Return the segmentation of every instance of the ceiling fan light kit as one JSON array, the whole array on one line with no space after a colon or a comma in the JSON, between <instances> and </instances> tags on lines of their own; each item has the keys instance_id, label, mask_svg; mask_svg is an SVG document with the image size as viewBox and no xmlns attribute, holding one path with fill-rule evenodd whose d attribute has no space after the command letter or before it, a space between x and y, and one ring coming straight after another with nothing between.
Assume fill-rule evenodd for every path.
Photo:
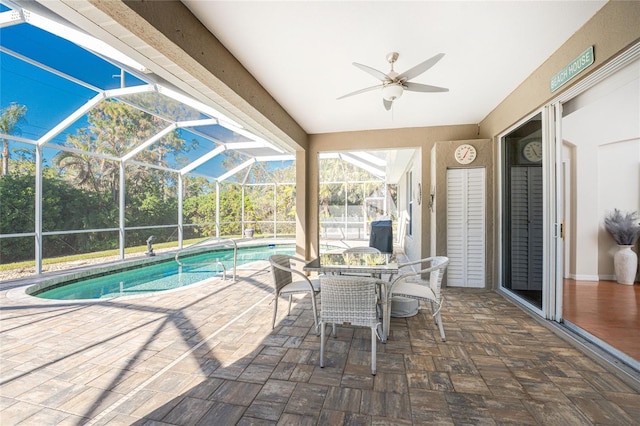
<instances>
[{"instance_id":1,"label":"ceiling fan light kit","mask_svg":"<svg viewBox=\"0 0 640 426\"><path fill-rule=\"evenodd\" d=\"M351 92L336 99L341 99L377 89L382 89L383 104L386 110L390 110L394 101L402 96L404 90L419 92L448 92L449 89L445 88L417 83L409 82L409 80L423 73L436 64L444 55L443 52L417 65L401 74L398 74L394 69L394 64L400 55L396 52L391 52L385 56L391 66L391 70L386 74L368 66L354 62L353 65L368 73L381 81L381 84Z\"/></svg>"},{"instance_id":2,"label":"ceiling fan light kit","mask_svg":"<svg viewBox=\"0 0 640 426\"><path fill-rule=\"evenodd\" d=\"M391 83L382 87L382 92L384 100L393 101L396 99L401 97L403 93L403 87L399 84L395 83Z\"/></svg>"}]
</instances>

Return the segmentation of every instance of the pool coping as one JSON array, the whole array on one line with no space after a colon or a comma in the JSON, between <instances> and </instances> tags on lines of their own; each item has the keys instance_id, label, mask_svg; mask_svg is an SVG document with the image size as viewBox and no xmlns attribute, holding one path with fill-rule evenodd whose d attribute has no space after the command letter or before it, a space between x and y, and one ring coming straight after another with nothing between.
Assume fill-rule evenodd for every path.
<instances>
[{"instance_id":1,"label":"pool coping","mask_svg":"<svg viewBox=\"0 0 640 426\"><path fill-rule=\"evenodd\" d=\"M48 272L38 275L0 282L0 293L5 292L7 298L12 300L33 301L40 303L69 304L89 304L104 303L115 300L123 300L148 296L156 294L165 294L176 291L184 290L216 280L225 281L219 276L213 277L181 287L154 292L100 299L80 299L72 300L39 298L30 293L53 287L60 283L100 275L117 270L134 269L143 265L165 262L174 257L179 250L172 250L151 257L143 255L133 258L83 266L64 270ZM256 247L274 244L281 245L287 245L296 244L294 239L255 238L234 240L239 248L246 247ZM257 261L246 265L254 264L261 261ZM32 292L26 291L33 288ZM243 264L237 268L243 268Z\"/></svg>"}]
</instances>

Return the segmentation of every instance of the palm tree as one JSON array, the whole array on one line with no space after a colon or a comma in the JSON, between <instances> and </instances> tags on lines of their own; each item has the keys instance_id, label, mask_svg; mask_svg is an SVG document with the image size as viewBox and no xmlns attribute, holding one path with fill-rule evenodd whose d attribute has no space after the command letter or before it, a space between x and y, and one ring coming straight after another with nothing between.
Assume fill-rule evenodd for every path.
<instances>
[{"instance_id":1,"label":"palm tree","mask_svg":"<svg viewBox=\"0 0 640 426\"><path fill-rule=\"evenodd\" d=\"M111 170L109 174L104 170L100 170L100 174L96 174L96 168L100 169L100 166L106 162L98 157L91 156L89 152L95 152L96 148L92 135L85 129L78 129L76 135L68 135L66 145L73 147L83 154L67 151L60 151L53 159L55 165L62 171L66 172L67 178L80 188L89 189L98 193L102 189L99 181L99 177L110 178L113 173L117 173L118 168L112 167L115 171Z\"/></svg>"},{"instance_id":2,"label":"palm tree","mask_svg":"<svg viewBox=\"0 0 640 426\"><path fill-rule=\"evenodd\" d=\"M10 105L2 109L0 113L0 133L7 134L7 135L17 130L17 125L23 118L27 110L26 106L14 103L11 103ZM7 175L9 171L9 140L4 138L3 138L2 161L2 176Z\"/></svg>"}]
</instances>

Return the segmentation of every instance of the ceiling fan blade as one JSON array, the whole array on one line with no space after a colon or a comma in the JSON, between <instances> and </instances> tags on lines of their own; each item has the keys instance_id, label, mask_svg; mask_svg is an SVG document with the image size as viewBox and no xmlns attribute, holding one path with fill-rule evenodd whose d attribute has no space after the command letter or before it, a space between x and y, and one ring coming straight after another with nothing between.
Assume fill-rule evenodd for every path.
<instances>
[{"instance_id":1,"label":"ceiling fan blade","mask_svg":"<svg viewBox=\"0 0 640 426\"><path fill-rule=\"evenodd\" d=\"M417 65L401 74L397 76L397 80L401 80L404 79L409 80L421 74L426 71L437 63L444 55L444 53L440 53L429 59Z\"/></svg>"},{"instance_id":2,"label":"ceiling fan blade","mask_svg":"<svg viewBox=\"0 0 640 426\"><path fill-rule=\"evenodd\" d=\"M353 61L353 65L357 67L378 79L382 81L383 82L388 81L390 80L388 76L384 73L368 66L354 62Z\"/></svg>"},{"instance_id":3,"label":"ceiling fan blade","mask_svg":"<svg viewBox=\"0 0 640 426\"><path fill-rule=\"evenodd\" d=\"M405 89L409 91L420 92L448 92L450 89L446 88L435 86L409 82L405 82L403 85Z\"/></svg>"},{"instance_id":4,"label":"ceiling fan blade","mask_svg":"<svg viewBox=\"0 0 640 426\"><path fill-rule=\"evenodd\" d=\"M382 87L381 83L380 85L377 85L370 87L358 90L344 95L337 98L337 100L338 100L355 95L367 92L373 90L378 89Z\"/></svg>"},{"instance_id":5,"label":"ceiling fan blade","mask_svg":"<svg viewBox=\"0 0 640 426\"><path fill-rule=\"evenodd\" d=\"M386 110L389 111L391 109L393 101L389 101L389 100L383 98L383 104Z\"/></svg>"}]
</instances>

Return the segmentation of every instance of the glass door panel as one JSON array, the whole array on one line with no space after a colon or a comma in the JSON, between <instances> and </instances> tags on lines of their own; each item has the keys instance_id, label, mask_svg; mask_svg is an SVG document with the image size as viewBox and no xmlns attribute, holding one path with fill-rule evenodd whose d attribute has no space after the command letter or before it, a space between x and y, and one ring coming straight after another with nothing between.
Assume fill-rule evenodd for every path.
<instances>
[{"instance_id":1,"label":"glass door panel","mask_svg":"<svg viewBox=\"0 0 640 426\"><path fill-rule=\"evenodd\" d=\"M502 287L542 310L543 290L543 197L542 114L539 113L503 137L502 149L503 169L502 184L502 204L503 208L502 223Z\"/></svg>"},{"instance_id":2,"label":"glass door panel","mask_svg":"<svg viewBox=\"0 0 640 426\"><path fill-rule=\"evenodd\" d=\"M640 319L638 315L639 277L632 286L617 283L613 256L617 248L616 242L603 227L604 217L617 208L624 213L640 211L640 60L637 59L562 104L561 131L563 177L564 205L560 206L566 229L562 253L565 266L557 284L563 289L562 318L565 325L606 349L630 365L640 366ZM632 250L640 251L636 243Z\"/></svg>"}]
</instances>

